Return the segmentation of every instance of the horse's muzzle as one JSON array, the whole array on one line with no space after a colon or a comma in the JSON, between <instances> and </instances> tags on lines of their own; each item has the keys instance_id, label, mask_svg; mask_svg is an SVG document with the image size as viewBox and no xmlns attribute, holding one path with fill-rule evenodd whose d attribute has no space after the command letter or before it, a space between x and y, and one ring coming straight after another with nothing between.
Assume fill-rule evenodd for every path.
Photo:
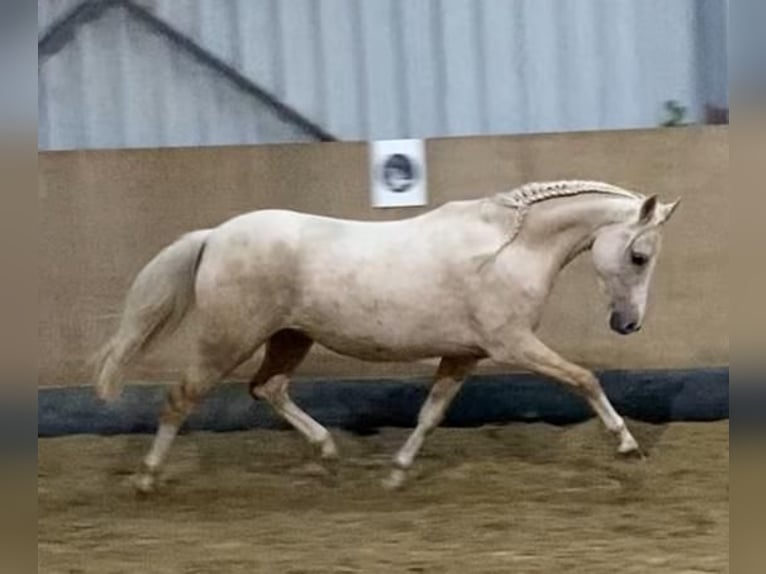
<instances>
[{"instance_id":1,"label":"horse's muzzle","mask_svg":"<svg viewBox=\"0 0 766 574\"><path fill-rule=\"evenodd\" d=\"M641 327L640 322L631 317L627 317L621 313L613 311L610 315L609 323L612 330L623 335L627 335L639 331Z\"/></svg>"}]
</instances>

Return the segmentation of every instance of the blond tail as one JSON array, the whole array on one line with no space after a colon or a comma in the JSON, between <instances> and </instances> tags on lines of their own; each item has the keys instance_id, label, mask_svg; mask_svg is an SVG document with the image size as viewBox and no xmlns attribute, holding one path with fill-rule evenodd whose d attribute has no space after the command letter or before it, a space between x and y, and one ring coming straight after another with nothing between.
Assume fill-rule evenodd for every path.
<instances>
[{"instance_id":1,"label":"blond tail","mask_svg":"<svg viewBox=\"0 0 766 574\"><path fill-rule=\"evenodd\" d=\"M96 359L96 391L103 400L115 400L120 394L123 369L153 342L172 333L179 325L193 303L195 278L209 230L200 230L185 235L164 249L139 272L127 295L118 331L100 350Z\"/></svg>"}]
</instances>

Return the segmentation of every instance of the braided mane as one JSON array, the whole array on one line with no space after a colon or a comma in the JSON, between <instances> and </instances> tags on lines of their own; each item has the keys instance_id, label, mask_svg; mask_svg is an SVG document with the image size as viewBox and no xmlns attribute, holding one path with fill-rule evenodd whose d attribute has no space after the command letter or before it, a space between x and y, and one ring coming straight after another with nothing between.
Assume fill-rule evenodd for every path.
<instances>
[{"instance_id":1,"label":"braided mane","mask_svg":"<svg viewBox=\"0 0 766 574\"><path fill-rule=\"evenodd\" d=\"M510 191L502 192L495 195L495 199L501 203L516 210L517 214L516 220L505 245L509 244L519 232L529 208L534 204L550 199L573 196L589 193L599 193L617 195L634 199L644 199L643 195L603 182L580 180L564 180L548 182L534 182L525 184Z\"/></svg>"}]
</instances>

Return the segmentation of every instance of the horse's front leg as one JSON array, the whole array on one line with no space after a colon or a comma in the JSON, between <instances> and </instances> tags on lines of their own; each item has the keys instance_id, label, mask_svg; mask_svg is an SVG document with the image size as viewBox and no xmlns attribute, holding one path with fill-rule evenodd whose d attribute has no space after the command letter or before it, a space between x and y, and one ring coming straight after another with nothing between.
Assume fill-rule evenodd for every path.
<instances>
[{"instance_id":1,"label":"horse's front leg","mask_svg":"<svg viewBox=\"0 0 766 574\"><path fill-rule=\"evenodd\" d=\"M617 413L604 392L596 376L590 371L568 361L549 348L531 332L515 336L509 341L489 352L492 359L504 363L512 363L534 372L551 378L569 387L585 398L595 413L601 420L607 429L619 439L618 451L621 454L640 454L639 446L627 427L622 417Z\"/></svg>"},{"instance_id":2,"label":"horse's front leg","mask_svg":"<svg viewBox=\"0 0 766 574\"><path fill-rule=\"evenodd\" d=\"M477 359L469 357L461 358L454 358L444 357L440 364L428 397L420 410L417 426L394 457L394 468L383 484L386 489L395 489L401 487L405 482L407 470L411 467L417 454L422 446L427 435L439 425L452 401L460 389L465 378L477 363Z\"/></svg>"}]
</instances>

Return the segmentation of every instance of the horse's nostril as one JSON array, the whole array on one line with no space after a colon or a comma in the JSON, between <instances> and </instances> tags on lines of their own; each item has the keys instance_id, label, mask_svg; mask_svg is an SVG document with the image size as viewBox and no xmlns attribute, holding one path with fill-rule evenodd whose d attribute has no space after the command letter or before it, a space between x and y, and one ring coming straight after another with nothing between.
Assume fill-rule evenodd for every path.
<instances>
[{"instance_id":1,"label":"horse's nostril","mask_svg":"<svg viewBox=\"0 0 766 574\"><path fill-rule=\"evenodd\" d=\"M630 332L637 331L639 327L638 327L636 322L631 322L625 325L625 330Z\"/></svg>"}]
</instances>

